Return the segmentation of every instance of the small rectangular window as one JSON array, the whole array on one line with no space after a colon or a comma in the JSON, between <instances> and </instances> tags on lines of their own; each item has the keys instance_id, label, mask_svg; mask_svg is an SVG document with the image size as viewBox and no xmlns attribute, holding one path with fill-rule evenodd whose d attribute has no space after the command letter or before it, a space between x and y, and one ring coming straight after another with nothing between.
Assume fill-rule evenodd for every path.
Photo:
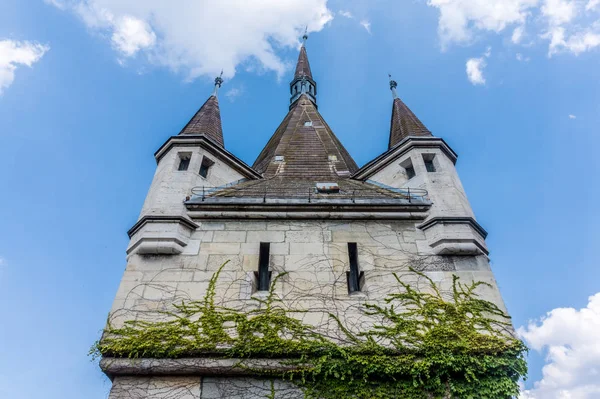
<instances>
[{"instance_id":1,"label":"small rectangular window","mask_svg":"<svg viewBox=\"0 0 600 399\"><path fill-rule=\"evenodd\" d=\"M275 161L282 162L285 160L284 156L282 155L276 155L275 157Z\"/></svg>"},{"instance_id":2,"label":"small rectangular window","mask_svg":"<svg viewBox=\"0 0 600 399\"><path fill-rule=\"evenodd\" d=\"M257 278L258 282L258 291L268 291L270 286L270 281L271 273L269 270L270 244L271 243L265 242L261 242L259 250L259 266Z\"/></svg>"},{"instance_id":3,"label":"small rectangular window","mask_svg":"<svg viewBox=\"0 0 600 399\"><path fill-rule=\"evenodd\" d=\"M410 157L401 162L399 166L403 168L408 180L416 176L415 170L413 166L411 158Z\"/></svg>"},{"instance_id":4,"label":"small rectangular window","mask_svg":"<svg viewBox=\"0 0 600 399\"><path fill-rule=\"evenodd\" d=\"M436 172L436 170L434 162L435 154L423 154L423 158L424 162L427 172Z\"/></svg>"},{"instance_id":5,"label":"small rectangular window","mask_svg":"<svg viewBox=\"0 0 600 399\"><path fill-rule=\"evenodd\" d=\"M358 258L357 243L348 243L348 252L349 256L350 270L347 274L348 292L350 293L357 292L361 291L362 285L362 281L360 281L364 279L364 272L359 272Z\"/></svg>"},{"instance_id":6,"label":"small rectangular window","mask_svg":"<svg viewBox=\"0 0 600 399\"><path fill-rule=\"evenodd\" d=\"M313 122L311 121L305 121L304 124L304 126L313 126Z\"/></svg>"},{"instance_id":7,"label":"small rectangular window","mask_svg":"<svg viewBox=\"0 0 600 399\"><path fill-rule=\"evenodd\" d=\"M179 154L179 159L180 159L178 167L178 171L186 171L188 168L190 163L191 155L189 154Z\"/></svg>"},{"instance_id":8,"label":"small rectangular window","mask_svg":"<svg viewBox=\"0 0 600 399\"><path fill-rule=\"evenodd\" d=\"M328 158L328 160L332 162L336 162L338 159L336 155L329 155Z\"/></svg>"},{"instance_id":9,"label":"small rectangular window","mask_svg":"<svg viewBox=\"0 0 600 399\"><path fill-rule=\"evenodd\" d=\"M206 178L208 174L209 170L212 165L214 165L214 161L206 157L203 157L199 172L200 176L204 178Z\"/></svg>"}]
</instances>

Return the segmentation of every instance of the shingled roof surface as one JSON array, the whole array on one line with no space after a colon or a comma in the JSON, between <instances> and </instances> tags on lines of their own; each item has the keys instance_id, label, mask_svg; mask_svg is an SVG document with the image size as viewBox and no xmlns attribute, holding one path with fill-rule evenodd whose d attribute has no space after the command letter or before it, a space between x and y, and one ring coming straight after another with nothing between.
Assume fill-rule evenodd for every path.
<instances>
[{"instance_id":1,"label":"shingled roof surface","mask_svg":"<svg viewBox=\"0 0 600 399\"><path fill-rule=\"evenodd\" d=\"M222 129L219 104L216 95L211 95L198 111L179 134L182 135L190 134L195 135L205 135L220 145L224 146L223 134Z\"/></svg>"},{"instance_id":2,"label":"shingled roof surface","mask_svg":"<svg viewBox=\"0 0 600 399\"><path fill-rule=\"evenodd\" d=\"M253 168L265 178L257 181L248 181L217 191L210 196L214 198L223 197L309 198L319 198L340 199L360 198L379 199L406 198L403 195L372 184L350 179L350 175L358 169L356 163L331 130L308 97L304 94L292 107L254 163ZM324 194L318 194L315 189L317 183L337 183L340 192ZM283 160L277 160L275 156L283 156Z\"/></svg>"},{"instance_id":3,"label":"shingled roof surface","mask_svg":"<svg viewBox=\"0 0 600 399\"><path fill-rule=\"evenodd\" d=\"M389 149L390 149L407 137L410 136L432 136L431 132L430 132L418 118L399 98L395 98L393 102L392 116L391 119Z\"/></svg>"},{"instance_id":4,"label":"shingled roof surface","mask_svg":"<svg viewBox=\"0 0 600 399\"><path fill-rule=\"evenodd\" d=\"M300 52L295 72L294 78L300 78L305 75L307 78L313 79L305 47L302 45Z\"/></svg>"}]
</instances>

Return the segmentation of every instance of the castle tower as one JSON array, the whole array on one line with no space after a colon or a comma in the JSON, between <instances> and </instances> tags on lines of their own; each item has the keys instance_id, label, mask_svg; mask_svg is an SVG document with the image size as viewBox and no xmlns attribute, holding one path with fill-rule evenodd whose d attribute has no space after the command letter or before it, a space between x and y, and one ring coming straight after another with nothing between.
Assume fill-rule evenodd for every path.
<instances>
[{"instance_id":1,"label":"castle tower","mask_svg":"<svg viewBox=\"0 0 600 399\"><path fill-rule=\"evenodd\" d=\"M128 232L131 239L127 252L127 265L109 319L109 330L126 326L132 321L165 322L173 313L173 305L202 304L207 292L214 289L214 307L242 312L261 308L271 293L280 305L292 309L293 317L334 340L345 342L340 323L357 334L368 330L374 321L362 311L365 303L384 304L387 295L399 289L393 274L407 273L410 265L444 288L451 289L454 274L465 281L484 281L490 285L481 288L480 297L504 307L488 262L484 228L477 224L455 168L457 156L444 140L433 135L397 95L397 83L389 78L393 97L388 151L359 168L317 109L317 87L308 60L305 35L290 88L289 110L251 167L225 149L217 92L223 81L217 77L214 92L178 135L170 137L156 152L157 169L138 221ZM124 358L124 352L104 352L100 367L113 381L110 399L303 398L300 388L287 380L265 378L264 370L280 370L290 366L280 359L249 359L239 368L239 360L228 356L228 340L221 342L218 333L211 349L177 352L182 344L163 342L164 356L157 356L149 335L148 346L129 354L137 359ZM210 281L220 269L219 278Z\"/></svg>"}]
</instances>

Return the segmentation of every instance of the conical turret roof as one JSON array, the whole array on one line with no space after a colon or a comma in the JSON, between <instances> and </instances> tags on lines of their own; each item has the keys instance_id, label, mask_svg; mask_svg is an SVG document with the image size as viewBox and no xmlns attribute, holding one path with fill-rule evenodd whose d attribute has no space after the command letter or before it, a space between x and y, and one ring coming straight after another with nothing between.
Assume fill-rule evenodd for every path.
<instances>
[{"instance_id":1,"label":"conical turret roof","mask_svg":"<svg viewBox=\"0 0 600 399\"><path fill-rule=\"evenodd\" d=\"M389 147L390 149L407 137L410 136L432 136L432 134L418 118L404 103L400 98L394 98L391 119L390 134Z\"/></svg>"},{"instance_id":2,"label":"conical turret roof","mask_svg":"<svg viewBox=\"0 0 600 399\"><path fill-rule=\"evenodd\" d=\"M182 135L204 135L214 141L221 146L224 146L223 136L220 112L219 103L216 95L212 94L206 101L179 134Z\"/></svg>"},{"instance_id":3,"label":"conical turret roof","mask_svg":"<svg viewBox=\"0 0 600 399\"><path fill-rule=\"evenodd\" d=\"M307 55L305 46L303 45L300 50L295 72L294 78L300 78L305 75L307 78L313 79Z\"/></svg>"}]
</instances>

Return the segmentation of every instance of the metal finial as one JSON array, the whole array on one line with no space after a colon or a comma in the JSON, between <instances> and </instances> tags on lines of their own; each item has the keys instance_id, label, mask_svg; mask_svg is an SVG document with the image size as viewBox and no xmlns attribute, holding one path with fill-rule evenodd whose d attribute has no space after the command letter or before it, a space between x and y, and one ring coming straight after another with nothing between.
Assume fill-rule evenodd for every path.
<instances>
[{"instance_id":1,"label":"metal finial","mask_svg":"<svg viewBox=\"0 0 600 399\"><path fill-rule=\"evenodd\" d=\"M215 78L215 85L213 94L215 97L217 96L218 88L220 88L223 82L222 76L223 74L223 70L222 70L219 76Z\"/></svg>"},{"instance_id":2,"label":"metal finial","mask_svg":"<svg viewBox=\"0 0 600 399\"><path fill-rule=\"evenodd\" d=\"M392 91L393 97L394 99L398 98L396 90L397 86L397 82L393 80L391 74L388 74L389 78L390 90Z\"/></svg>"},{"instance_id":3,"label":"metal finial","mask_svg":"<svg viewBox=\"0 0 600 399\"><path fill-rule=\"evenodd\" d=\"M308 27L306 24L304 34L302 38L303 38L303 46L305 45L306 41L308 38L308 36L307 31Z\"/></svg>"}]
</instances>

